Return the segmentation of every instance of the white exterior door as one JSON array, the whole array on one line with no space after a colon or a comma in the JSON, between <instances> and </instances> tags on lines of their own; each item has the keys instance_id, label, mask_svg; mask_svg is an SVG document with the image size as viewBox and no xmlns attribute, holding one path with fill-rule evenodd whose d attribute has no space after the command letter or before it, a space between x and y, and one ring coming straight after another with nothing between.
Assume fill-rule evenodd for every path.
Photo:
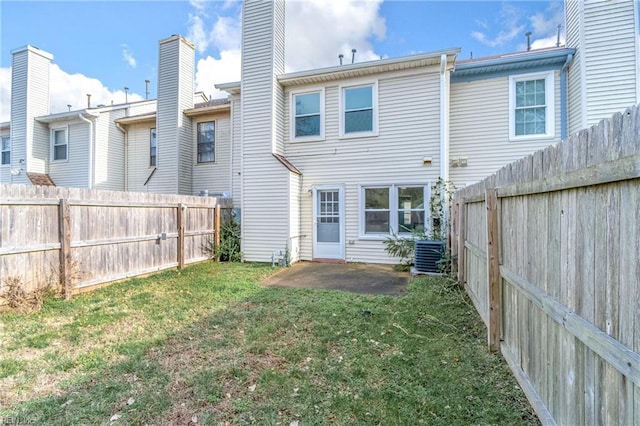
<instances>
[{"instance_id":1,"label":"white exterior door","mask_svg":"<svg viewBox=\"0 0 640 426\"><path fill-rule=\"evenodd\" d=\"M313 258L318 259L344 259L344 191L342 187L314 187L314 198L313 207L314 211L313 250Z\"/></svg>"}]
</instances>

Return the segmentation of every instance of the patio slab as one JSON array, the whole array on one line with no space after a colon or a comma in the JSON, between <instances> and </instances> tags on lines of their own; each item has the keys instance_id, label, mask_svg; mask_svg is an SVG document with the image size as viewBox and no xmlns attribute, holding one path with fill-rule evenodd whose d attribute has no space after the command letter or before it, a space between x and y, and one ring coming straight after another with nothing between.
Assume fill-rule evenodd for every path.
<instances>
[{"instance_id":1,"label":"patio slab","mask_svg":"<svg viewBox=\"0 0 640 426\"><path fill-rule=\"evenodd\" d=\"M266 286L271 286L295 288L311 288L346 291L361 294L384 295L399 295L405 293L409 278L409 272L396 272L391 265L352 263L343 264L311 262L298 262L292 266L282 270L264 280L262 284Z\"/></svg>"}]
</instances>

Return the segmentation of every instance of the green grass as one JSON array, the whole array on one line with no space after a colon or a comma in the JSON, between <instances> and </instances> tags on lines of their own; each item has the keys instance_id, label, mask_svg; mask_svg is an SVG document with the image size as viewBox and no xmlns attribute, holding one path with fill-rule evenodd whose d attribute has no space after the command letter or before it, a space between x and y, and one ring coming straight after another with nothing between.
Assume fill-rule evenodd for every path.
<instances>
[{"instance_id":1,"label":"green grass","mask_svg":"<svg viewBox=\"0 0 640 426\"><path fill-rule=\"evenodd\" d=\"M0 319L0 418L23 418L38 424L108 424L113 415L119 416L117 424L186 424L196 417L198 424L288 424L297 420L301 425L348 424L538 424L534 415L501 357L487 353L484 327L466 297L445 278L416 278L406 295L398 297L368 296L332 291L263 288L256 284L273 270L263 265L207 263L109 286L70 301L48 300L40 313L3 315Z\"/></svg>"}]
</instances>

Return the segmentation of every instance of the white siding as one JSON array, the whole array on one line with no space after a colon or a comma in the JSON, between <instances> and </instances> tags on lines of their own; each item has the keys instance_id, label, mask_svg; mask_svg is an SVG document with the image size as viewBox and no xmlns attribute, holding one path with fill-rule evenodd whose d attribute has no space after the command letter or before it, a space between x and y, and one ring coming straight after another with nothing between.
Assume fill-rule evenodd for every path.
<instances>
[{"instance_id":1,"label":"white siding","mask_svg":"<svg viewBox=\"0 0 640 426\"><path fill-rule=\"evenodd\" d=\"M560 71L555 71L554 79L555 87L555 137L551 139L509 141L509 77L501 77L490 79L456 83L451 85L451 108L450 159L463 157L467 159L467 167L450 167L450 178L457 187L481 180L505 165L545 147L560 141Z\"/></svg>"},{"instance_id":2,"label":"white siding","mask_svg":"<svg viewBox=\"0 0 640 426\"><path fill-rule=\"evenodd\" d=\"M51 128L67 127L68 136L68 142L67 161L60 161L50 162L49 171L49 175L57 186L85 188L89 188L89 158L90 128L89 123L75 121L66 123L57 123Z\"/></svg>"},{"instance_id":3,"label":"white siding","mask_svg":"<svg viewBox=\"0 0 640 426\"><path fill-rule=\"evenodd\" d=\"M378 84L379 114L379 133L376 137L339 139L339 89L336 84L325 87L325 140L316 142L286 142L286 156L304 174L300 193L301 229L301 260L313 259L313 199L309 190L318 185L345 185L345 260L351 262L397 263L398 259L389 257L384 249L383 239L360 238L360 185L416 184L425 185L439 177L440 107L439 69L433 66L421 74L400 73L379 76ZM422 165L424 156L432 157L433 163L429 166ZM290 122L287 116L285 123L288 127ZM288 104L284 111L289 112ZM284 96L288 103L289 96Z\"/></svg>"},{"instance_id":4,"label":"white siding","mask_svg":"<svg viewBox=\"0 0 640 426\"><path fill-rule=\"evenodd\" d=\"M155 121L150 121L145 123L138 123L128 126L127 131L128 136L127 161L127 190L141 192L159 192L159 190L155 191L149 189L149 187L155 184L153 177L146 186L144 185L155 167L150 166L150 129L156 126Z\"/></svg>"},{"instance_id":5,"label":"white siding","mask_svg":"<svg viewBox=\"0 0 640 426\"><path fill-rule=\"evenodd\" d=\"M144 100L146 101L135 102L130 104L128 111L127 116L135 116L153 113L155 113L157 109L157 100Z\"/></svg>"},{"instance_id":6,"label":"white siding","mask_svg":"<svg viewBox=\"0 0 640 426\"><path fill-rule=\"evenodd\" d=\"M289 213L288 170L271 153L281 150L282 124L282 90L275 78L284 71L284 2L280 0L269 2L246 0L243 5L242 44L243 48L241 97L242 101L242 144L243 150L242 183L242 250L246 260L268 262L273 252L284 250L289 238Z\"/></svg>"},{"instance_id":7,"label":"white siding","mask_svg":"<svg viewBox=\"0 0 640 426\"><path fill-rule=\"evenodd\" d=\"M124 140L124 135L115 125L115 120L124 117L126 110L122 109L102 112L99 118L95 120L95 150L93 187L96 189L125 191L124 182L125 153Z\"/></svg>"},{"instance_id":8,"label":"white siding","mask_svg":"<svg viewBox=\"0 0 640 426\"><path fill-rule=\"evenodd\" d=\"M577 52L569 69L568 85L569 89L569 132L572 133L592 125L616 112L624 109L639 102L638 95L639 74L637 57L638 51L637 4L632 0L623 0L605 1L591 0L581 1L569 0L564 3L567 23L567 46L576 48Z\"/></svg>"},{"instance_id":9,"label":"white siding","mask_svg":"<svg viewBox=\"0 0 640 426\"><path fill-rule=\"evenodd\" d=\"M228 111L223 113L194 117L192 122L193 134L192 138L193 150L193 156L192 160L193 170L193 195L199 195L200 190L208 190L210 194L214 193L231 192L230 183L231 150L230 139L230 119ZM215 122L215 162L207 163L197 163L197 123L213 121Z\"/></svg>"},{"instance_id":10,"label":"white siding","mask_svg":"<svg viewBox=\"0 0 640 426\"><path fill-rule=\"evenodd\" d=\"M299 175L295 173L289 173L289 209L290 213L289 220L289 235L290 235L288 247L289 247L291 260L292 263L300 260L301 240L301 195L303 178Z\"/></svg>"},{"instance_id":11,"label":"white siding","mask_svg":"<svg viewBox=\"0 0 640 426\"><path fill-rule=\"evenodd\" d=\"M20 168L19 160L24 159L26 163L21 174L13 177L13 183L31 184L25 172L46 173L49 153L48 148L49 135L47 126L35 121L35 117L49 114L49 71L52 55L31 46L27 47L13 52L12 69L11 116L11 135L13 152L12 159L12 168Z\"/></svg>"},{"instance_id":12,"label":"white siding","mask_svg":"<svg viewBox=\"0 0 640 426\"><path fill-rule=\"evenodd\" d=\"M153 178L153 185L149 185L149 190L154 192L192 194L192 144L191 121L183 115L183 111L193 107L194 57L194 49L193 45L180 36L174 36L160 41L159 52L157 130L157 170Z\"/></svg>"}]
</instances>

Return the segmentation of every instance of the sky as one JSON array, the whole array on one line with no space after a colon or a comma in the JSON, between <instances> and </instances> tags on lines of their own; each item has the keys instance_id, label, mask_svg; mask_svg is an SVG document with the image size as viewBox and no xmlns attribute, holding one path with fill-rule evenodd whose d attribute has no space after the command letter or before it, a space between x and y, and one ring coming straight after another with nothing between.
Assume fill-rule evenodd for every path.
<instances>
[{"instance_id":1,"label":"sky","mask_svg":"<svg viewBox=\"0 0 640 426\"><path fill-rule=\"evenodd\" d=\"M54 55L50 76L51 113L67 111L70 104L74 110L86 107L86 94L90 93L92 105L125 102L124 87L128 87L128 101L145 99L145 80L150 80L149 98L156 97L158 40L180 33L195 44L195 89L211 97L225 97L226 93L215 90L214 84L240 81L241 2L232 0L114 1L54 1L0 0L0 122L10 121L11 51L30 44ZM344 54L346 64L352 61L351 49L356 48L355 62L403 56L460 47L459 60L526 50L525 32L531 31L532 48L555 46L558 24L564 24L563 1L452 1L362 0L289 0L286 4L286 72L338 65L338 54ZM564 44L564 28L560 40Z\"/></svg>"}]
</instances>

